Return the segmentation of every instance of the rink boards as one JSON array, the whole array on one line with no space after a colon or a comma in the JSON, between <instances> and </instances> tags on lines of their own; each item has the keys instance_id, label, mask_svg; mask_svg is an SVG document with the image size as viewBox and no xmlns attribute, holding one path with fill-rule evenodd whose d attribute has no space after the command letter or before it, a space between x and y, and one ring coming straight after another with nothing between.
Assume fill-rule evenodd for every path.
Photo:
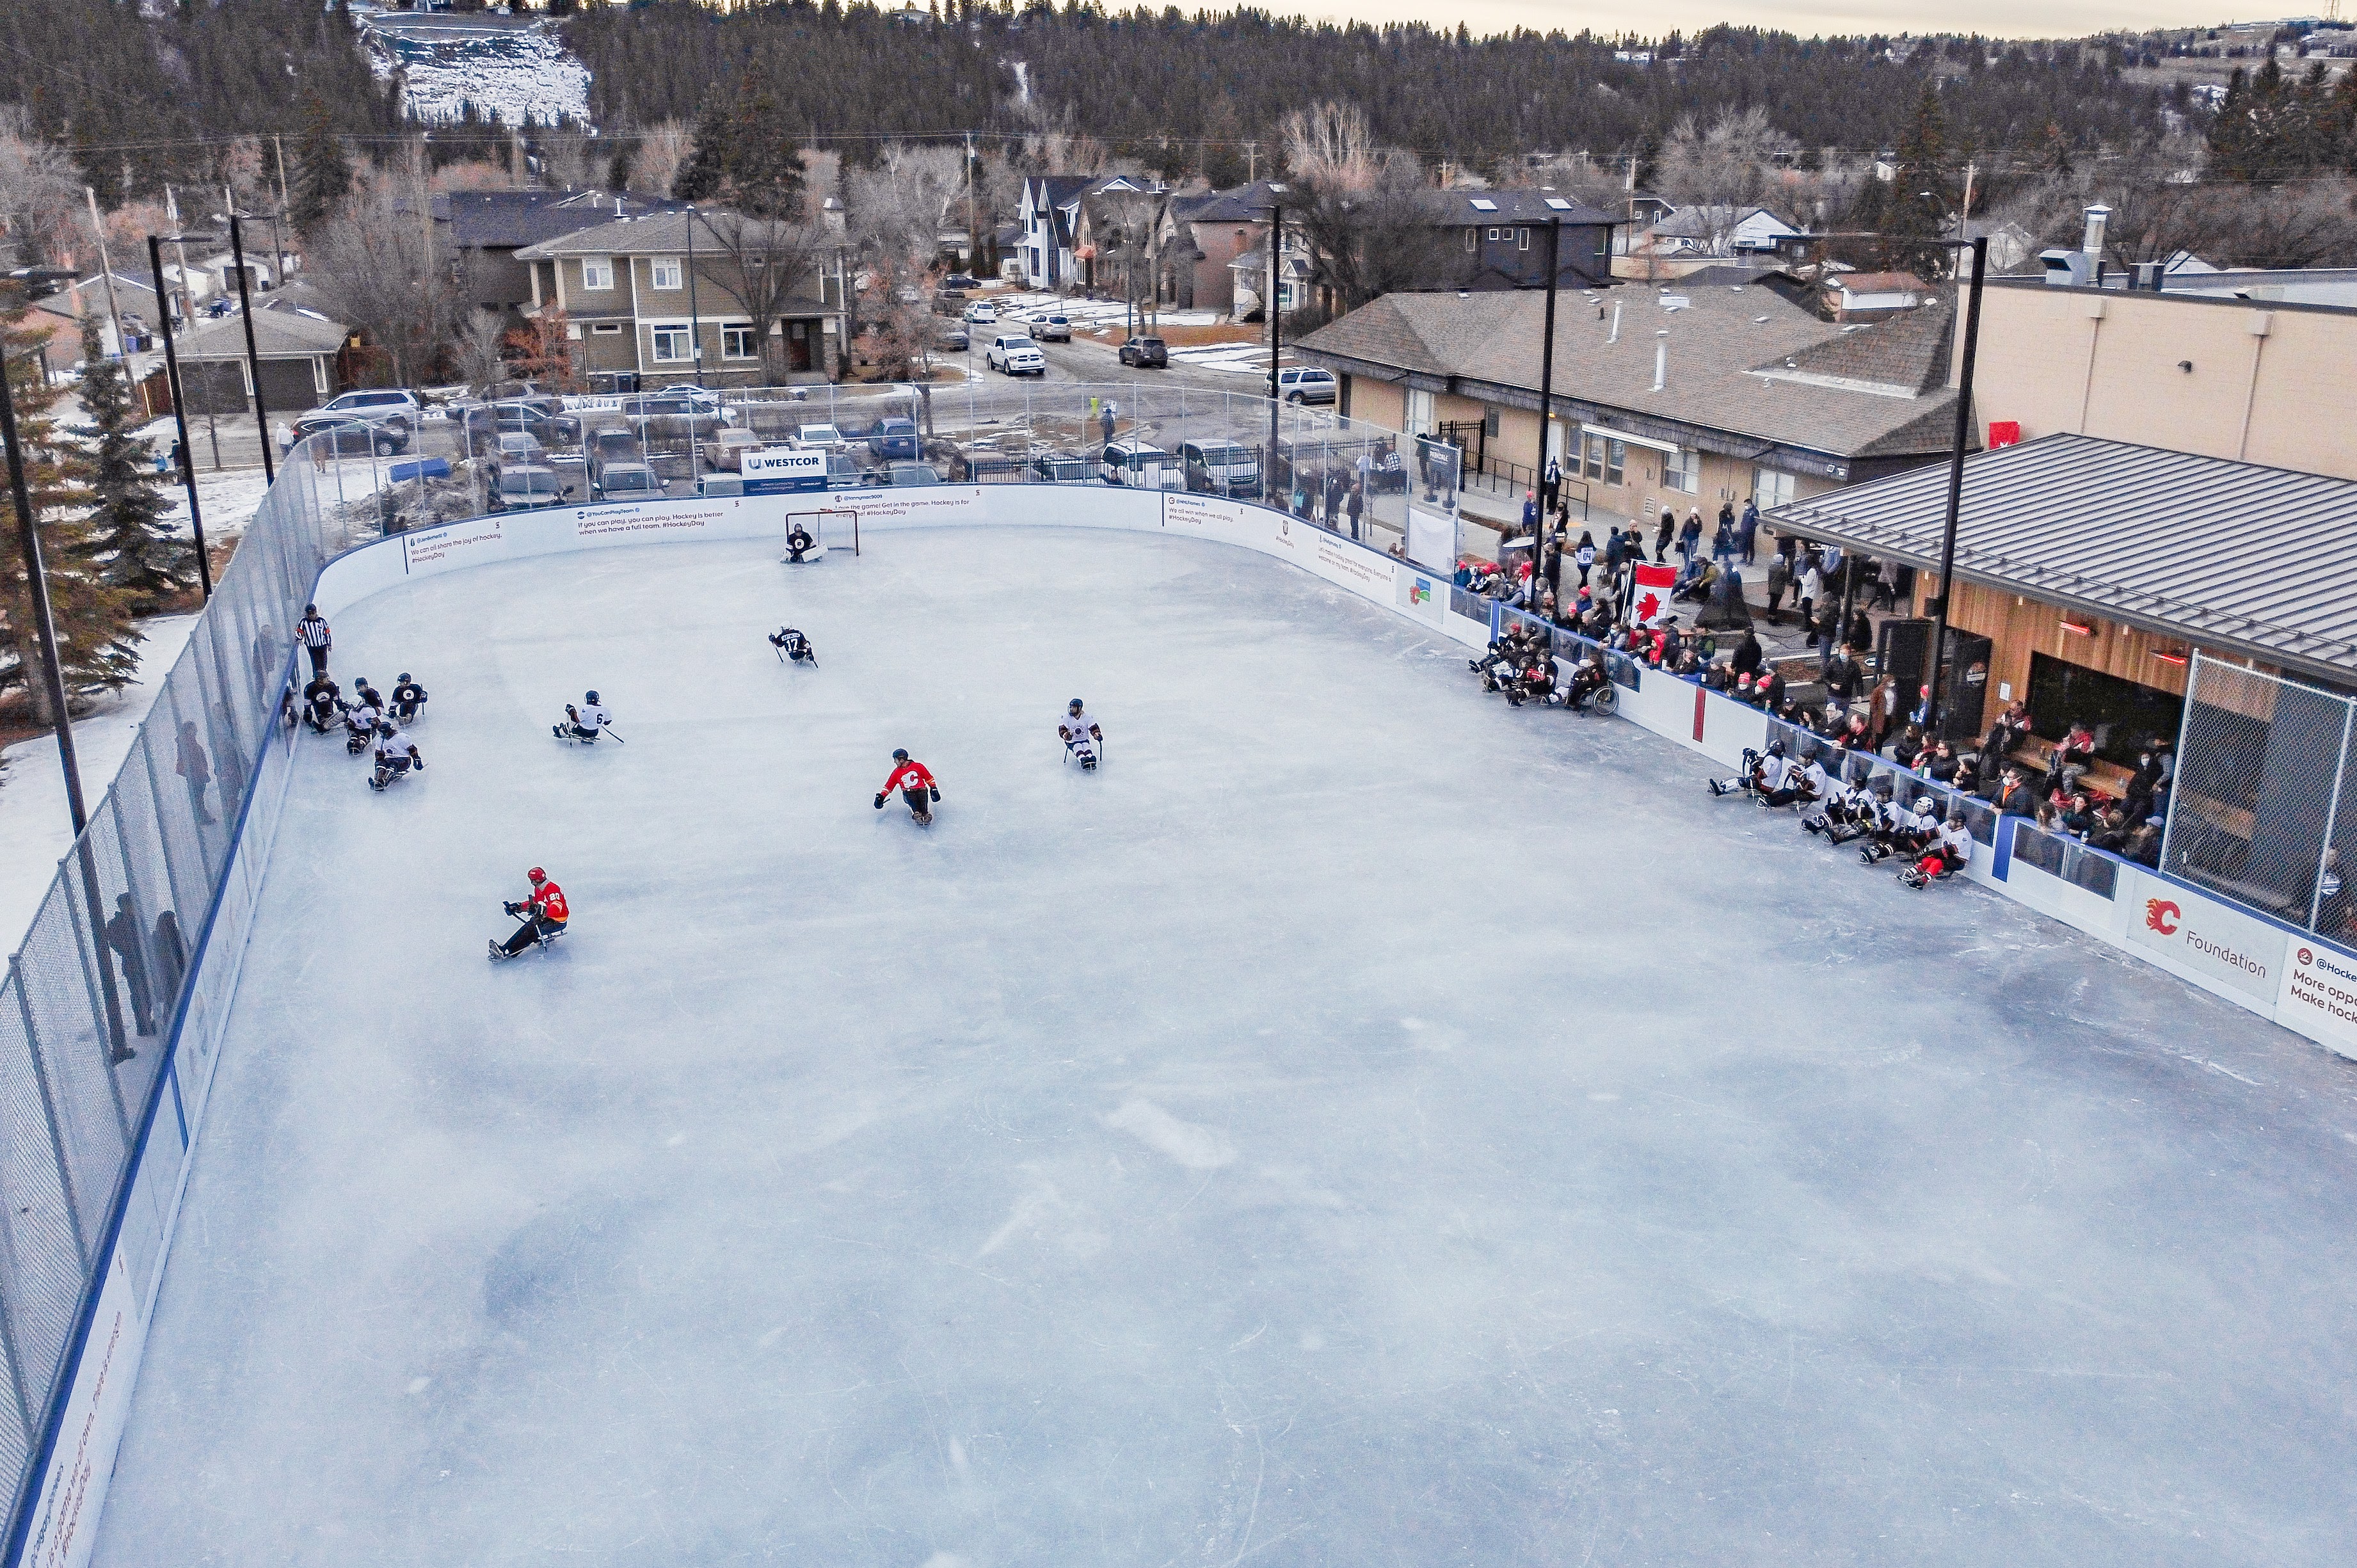
<instances>
[{"instance_id":1,"label":"rink boards","mask_svg":"<svg viewBox=\"0 0 2357 1568\"><path fill-rule=\"evenodd\" d=\"M108 1275L74 1351L72 1393L53 1437L18 1561L67 1567L87 1562L120 1441L250 929L292 777L283 737L266 746L225 883L216 895L198 947L195 980L176 1028L180 1047L157 1117L144 1130L124 1222L152 1226L163 1240L151 1272L140 1278L123 1236L110 1239ZM1975 859L1970 878L2342 1053L2357 1056L2357 958L2158 875L2126 866L2109 900L2012 859L2008 818L1991 854ZM829 495L829 508L856 510L862 534L934 527L1063 526L1195 536L1287 562L1335 586L1475 648L1488 641L1491 628L1450 611L1448 578L1257 505L1182 494L1051 487L942 487ZM327 616L411 580L504 561L628 545L783 537L786 513L807 499L756 496L509 513L396 536L346 553L322 571L314 596ZM1621 716L1726 765L1766 738L1760 713L1675 678L1652 674L1621 698ZM846 551L818 570L857 570Z\"/></svg>"}]
</instances>

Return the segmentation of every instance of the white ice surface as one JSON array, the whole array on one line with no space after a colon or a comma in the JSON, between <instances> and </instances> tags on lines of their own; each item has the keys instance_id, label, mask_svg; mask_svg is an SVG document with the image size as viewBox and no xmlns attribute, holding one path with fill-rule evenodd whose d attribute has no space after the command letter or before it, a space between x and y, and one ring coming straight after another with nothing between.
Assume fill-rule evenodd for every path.
<instances>
[{"instance_id":1,"label":"white ice surface","mask_svg":"<svg viewBox=\"0 0 2357 1568\"><path fill-rule=\"evenodd\" d=\"M1695 758L1632 727L1480 698L1455 647L1274 563L1194 542L1018 530L896 534L791 574L755 545L614 550L448 575L341 614L339 667L423 679L426 774L378 799L333 741L306 742L96 1557L107 1568L210 1564L1053 1564L2348 1563L2357 1552L2357 1112L2347 1063L2030 913L1964 886L1915 893L1747 805L1708 799ZM535 862L570 893L576 927L554 952L491 967L481 950ZM937 769L945 798L931 832L868 803L898 744ZM545 727L586 685L601 688L629 744L562 748ZM1079 693L1110 736L1103 773L1064 768L1049 721ZM760 637L790 619L814 636L820 670L781 669Z\"/></svg>"}]
</instances>

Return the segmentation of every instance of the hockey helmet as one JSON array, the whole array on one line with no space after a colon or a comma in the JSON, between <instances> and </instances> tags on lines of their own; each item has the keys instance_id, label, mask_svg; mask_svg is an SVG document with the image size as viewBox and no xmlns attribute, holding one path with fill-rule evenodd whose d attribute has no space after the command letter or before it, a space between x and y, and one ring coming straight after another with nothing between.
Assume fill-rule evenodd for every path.
<instances>
[{"instance_id":1,"label":"hockey helmet","mask_svg":"<svg viewBox=\"0 0 2357 1568\"><path fill-rule=\"evenodd\" d=\"M905 761L909 759L909 754L905 748L896 748L892 755L895 761Z\"/></svg>"},{"instance_id":2,"label":"hockey helmet","mask_svg":"<svg viewBox=\"0 0 2357 1568\"><path fill-rule=\"evenodd\" d=\"M1076 697L1069 701L1068 709L1076 712L1082 710L1084 704L1082 698Z\"/></svg>"},{"instance_id":3,"label":"hockey helmet","mask_svg":"<svg viewBox=\"0 0 2357 1568\"><path fill-rule=\"evenodd\" d=\"M593 689L586 693L585 699L587 703L595 703L600 701L597 692Z\"/></svg>"},{"instance_id":4,"label":"hockey helmet","mask_svg":"<svg viewBox=\"0 0 2357 1568\"><path fill-rule=\"evenodd\" d=\"M1927 795L1919 799L1916 803L1916 811L1921 815L1936 817L1938 812L1938 803L1934 798Z\"/></svg>"},{"instance_id":5,"label":"hockey helmet","mask_svg":"<svg viewBox=\"0 0 2357 1568\"><path fill-rule=\"evenodd\" d=\"M536 884L547 879L544 869L535 865L528 871L527 875L529 880Z\"/></svg>"},{"instance_id":6,"label":"hockey helmet","mask_svg":"<svg viewBox=\"0 0 2357 1568\"><path fill-rule=\"evenodd\" d=\"M1770 741L1766 749L1769 756L1781 758L1786 756L1787 748L1784 741L1780 738Z\"/></svg>"},{"instance_id":7,"label":"hockey helmet","mask_svg":"<svg viewBox=\"0 0 2357 1568\"><path fill-rule=\"evenodd\" d=\"M399 683L408 683L412 678L410 673L403 671L396 679Z\"/></svg>"}]
</instances>

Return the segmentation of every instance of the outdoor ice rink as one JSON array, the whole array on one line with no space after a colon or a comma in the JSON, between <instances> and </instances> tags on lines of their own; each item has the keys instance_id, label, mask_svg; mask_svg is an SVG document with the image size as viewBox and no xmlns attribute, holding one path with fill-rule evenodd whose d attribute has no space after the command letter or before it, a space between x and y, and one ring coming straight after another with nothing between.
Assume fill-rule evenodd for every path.
<instances>
[{"instance_id":1,"label":"outdoor ice rink","mask_svg":"<svg viewBox=\"0 0 2357 1568\"><path fill-rule=\"evenodd\" d=\"M1064 530L941 531L870 536L865 555L789 571L760 543L618 549L461 572L360 603L337 619L337 672L425 684L425 776L375 798L338 740L307 738L95 1555L105 1567L780 1563L890 1568L1448 1564L2341 1564L2357 1560L2357 1066L1968 885L1913 892L1744 802L1709 799L1703 759L1626 725L1482 699L1455 644L1279 564L1222 545ZM552 953L485 961L533 864L567 891L574 928ZM945 797L930 832L869 804L899 745L934 768ZM1101 774L1066 768L1050 726L1078 693L1110 736ZM548 725L595 685L628 744L561 748ZM819 671L781 669L762 636L791 619L814 637Z\"/></svg>"}]
</instances>

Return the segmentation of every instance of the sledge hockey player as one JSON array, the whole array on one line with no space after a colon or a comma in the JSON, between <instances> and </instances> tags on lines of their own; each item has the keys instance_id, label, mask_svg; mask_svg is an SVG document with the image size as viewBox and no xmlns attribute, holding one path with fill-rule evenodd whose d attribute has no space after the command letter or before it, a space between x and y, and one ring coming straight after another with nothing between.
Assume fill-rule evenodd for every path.
<instances>
[{"instance_id":1,"label":"sledge hockey player","mask_svg":"<svg viewBox=\"0 0 2357 1568\"><path fill-rule=\"evenodd\" d=\"M1098 747L1103 739L1101 728L1092 716L1085 713L1082 700L1075 696L1057 721L1057 731L1070 756L1079 762L1084 771L1094 770L1098 765Z\"/></svg>"},{"instance_id":2,"label":"sledge hockey player","mask_svg":"<svg viewBox=\"0 0 2357 1568\"><path fill-rule=\"evenodd\" d=\"M313 678L303 689L302 699L304 717L317 734L326 735L343 711L339 686L331 677L322 674Z\"/></svg>"},{"instance_id":3,"label":"sledge hockey player","mask_svg":"<svg viewBox=\"0 0 2357 1568\"><path fill-rule=\"evenodd\" d=\"M816 542L798 521L791 526L785 541L789 551L788 564L805 564L805 554L814 547Z\"/></svg>"},{"instance_id":4,"label":"sledge hockey player","mask_svg":"<svg viewBox=\"0 0 2357 1568\"><path fill-rule=\"evenodd\" d=\"M1523 630L1519 621L1491 641L1483 658L1469 660L1469 669L1484 676L1483 689L1490 692L1498 689L1493 671L1501 663L1511 667L1520 667L1523 654Z\"/></svg>"},{"instance_id":5,"label":"sledge hockey player","mask_svg":"<svg viewBox=\"0 0 2357 1568\"><path fill-rule=\"evenodd\" d=\"M1543 644L1536 644L1526 656L1524 667L1508 681L1505 690L1509 706L1519 707L1525 701L1534 700L1544 703L1551 699L1555 687L1553 658Z\"/></svg>"},{"instance_id":6,"label":"sledge hockey player","mask_svg":"<svg viewBox=\"0 0 2357 1568\"><path fill-rule=\"evenodd\" d=\"M428 700L428 693L414 682L409 672L401 672L392 698L391 714L397 723L404 725L414 724L423 704Z\"/></svg>"},{"instance_id":7,"label":"sledge hockey player","mask_svg":"<svg viewBox=\"0 0 2357 1568\"><path fill-rule=\"evenodd\" d=\"M1780 787L1764 790L1755 796L1757 803L1764 808L1772 809L1791 805L1803 806L1824 798L1830 792L1831 781L1818 758L1812 755L1808 759L1796 765L1788 761L1783 770L1783 781Z\"/></svg>"},{"instance_id":8,"label":"sledge hockey player","mask_svg":"<svg viewBox=\"0 0 2357 1568\"><path fill-rule=\"evenodd\" d=\"M1807 832L1824 835L1829 843L1837 845L1859 835L1873 820L1878 800L1872 789L1864 783L1836 786L1820 811L1805 814L1801 824Z\"/></svg>"},{"instance_id":9,"label":"sledge hockey player","mask_svg":"<svg viewBox=\"0 0 2357 1568\"><path fill-rule=\"evenodd\" d=\"M1741 754L1742 773L1729 779L1706 780L1706 787L1714 797L1723 797L1738 789L1754 792L1781 788L1788 765L1784 741L1770 740L1763 753L1745 747Z\"/></svg>"},{"instance_id":10,"label":"sledge hockey player","mask_svg":"<svg viewBox=\"0 0 2357 1568\"><path fill-rule=\"evenodd\" d=\"M1893 803L1871 836L1871 842L1860 848L1861 862L1870 865L1896 854L1906 858L1920 855L1936 838L1940 824L1936 802L1931 796L1919 798L1911 811L1902 803Z\"/></svg>"},{"instance_id":11,"label":"sledge hockey player","mask_svg":"<svg viewBox=\"0 0 2357 1568\"><path fill-rule=\"evenodd\" d=\"M416 747L391 720L382 720L376 725L374 767L370 781L372 789L382 791L393 780L425 766Z\"/></svg>"},{"instance_id":12,"label":"sledge hockey player","mask_svg":"<svg viewBox=\"0 0 2357 1568\"><path fill-rule=\"evenodd\" d=\"M566 721L552 726L552 733L558 738L583 744L594 744L610 721L610 714L601 703L597 690L586 692L583 705L565 704Z\"/></svg>"},{"instance_id":13,"label":"sledge hockey player","mask_svg":"<svg viewBox=\"0 0 2357 1568\"><path fill-rule=\"evenodd\" d=\"M814 649L808 639L800 629L782 626L777 633L767 639L784 659L794 663L807 662L815 669Z\"/></svg>"},{"instance_id":14,"label":"sledge hockey player","mask_svg":"<svg viewBox=\"0 0 2357 1568\"><path fill-rule=\"evenodd\" d=\"M1910 887L1920 889L1934 880L1943 879L1963 869L1969 862L1972 840L1962 809L1954 809L1938 831L1936 838L1918 862L1900 874L1900 879Z\"/></svg>"},{"instance_id":15,"label":"sledge hockey player","mask_svg":"<svg viewBox=\"0 0 2357 1568\"><path fill-rule=\"evenodd\" d=\"M375 738L379 724L384 714L382 696L361 677L356 681L354 700L345 707L346 740L348 755L358 755L369 749Z\"/></svg>"},{"instance_id":16,"label":"sledge hockey player","mask_svg":"<svg viewBox=\"0 0 2357 1568\"><path fill-rule=\"evenodd\" d=\"M937 782L922 764L913 761L905 747L893 752L894 766L883 788L874 798L874 809L881 811L889 793L898 789L909 809L913 819L919 825L929 825L932 820L931 806L941 799Z\"/></svg>"},{"instance_id":17,"label":"sledge hockey player","mask_svg":"<svg viewBox=\"0 0 2357 1568\"><path fill-rule=\"evenodd\" d=\"M508 901L502 906L509 915L522 918L522 923L504 944L495 940L489 943L490 960L499 961L512 957L535 941L545 947L566 929L570 911L560 886L547 878L544 869L534 866L527 873L533 891L525 901Z\"/></svg>"}]
</instances>

